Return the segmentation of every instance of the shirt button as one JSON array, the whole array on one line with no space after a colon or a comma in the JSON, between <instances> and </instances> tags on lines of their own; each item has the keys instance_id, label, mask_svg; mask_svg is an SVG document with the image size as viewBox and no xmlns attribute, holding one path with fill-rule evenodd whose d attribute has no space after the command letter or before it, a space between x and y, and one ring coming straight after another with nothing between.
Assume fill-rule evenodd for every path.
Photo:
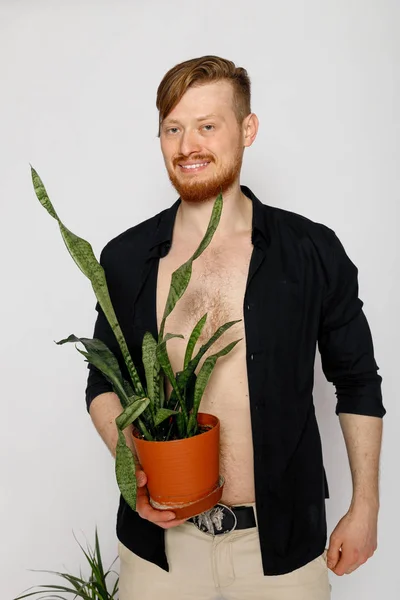
<instances>
[{"instance_id":1,"label":"shirt button","mask_svg":"<svg viewBox=\"0 0 400 600\"><path fill-rule=\"evenodd\" d=\"M251 354L250 359L253 360L254 358L254 354Z\"/></svg>"},{"instance_id":2,"label":"shirt button","mask_svg":"<svg viewBox=\"0 0 400 600\"><path fill-rule=\"evenodd\" d=\"M250 306L251 305L247 304L247 310L250 311Z\"/></svg>"}]
</instances>

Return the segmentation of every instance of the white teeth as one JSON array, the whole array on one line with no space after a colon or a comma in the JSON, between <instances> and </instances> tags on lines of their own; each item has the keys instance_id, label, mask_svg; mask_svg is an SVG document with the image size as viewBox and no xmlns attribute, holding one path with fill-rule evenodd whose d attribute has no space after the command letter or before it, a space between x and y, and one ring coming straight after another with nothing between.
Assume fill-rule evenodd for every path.
<instances>
[{"instance_id":1,"label":"white teeth","mask_svg":"<svg viewBox=\"0 0 400 600\"><path fill-rule=\"evenodd\" d=\"M204 166L205 166L209 163L206 162L206 163L190 165L181 165L183 168L188 169L193 169L198 168Z\"/></svg>"}]
</instances>

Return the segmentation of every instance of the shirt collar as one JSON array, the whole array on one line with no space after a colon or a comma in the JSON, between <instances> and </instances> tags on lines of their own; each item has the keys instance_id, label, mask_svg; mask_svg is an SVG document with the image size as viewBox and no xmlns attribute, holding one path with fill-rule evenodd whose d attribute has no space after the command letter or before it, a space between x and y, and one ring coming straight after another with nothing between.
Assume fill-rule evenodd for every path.
<instances>
[{"instance_id":1,"label":"shirt collar","mask_svg":"<svg viewBox=\"0 0 400 600\"><path fill-rule=\"evenodd\" d=\"M163 211L160 215L158 225L151 244L150 249L152 256L165 256L168 252L172 242L173 229L177 211L181 202L180 197L170 208ZM256 244L260 241L268 242L268 237L265 219L265 214L263 210L264 205L253 193L247 186L241 185L241 191L253 202L252 227L252 243Z\"/></svg>"}]
</instances>

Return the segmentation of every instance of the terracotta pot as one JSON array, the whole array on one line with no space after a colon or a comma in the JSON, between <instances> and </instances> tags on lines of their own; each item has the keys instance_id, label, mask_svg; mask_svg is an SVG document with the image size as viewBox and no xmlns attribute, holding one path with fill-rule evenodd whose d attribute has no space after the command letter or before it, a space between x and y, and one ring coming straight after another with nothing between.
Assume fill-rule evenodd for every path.
<instances>
[{"instance_id":1,"label":"terracotta pot","mask_svg":"<svg viewBox=\"0 0 400 600\"><path fill-rule=\"evenodd\" d=\"M219 475L219 455L220 423L218 418L212 415L204 413L198 413L197 421L200 426L212 426L207 431L186 439L165 441L149 441L137 438L138 432L134 430L134 443L138 458L147 478L147 485L151 504L154 508L162 510L173 510L179 519L189 518L213 507L221 499L224 481Z\"/></svg>"}]
</instances>

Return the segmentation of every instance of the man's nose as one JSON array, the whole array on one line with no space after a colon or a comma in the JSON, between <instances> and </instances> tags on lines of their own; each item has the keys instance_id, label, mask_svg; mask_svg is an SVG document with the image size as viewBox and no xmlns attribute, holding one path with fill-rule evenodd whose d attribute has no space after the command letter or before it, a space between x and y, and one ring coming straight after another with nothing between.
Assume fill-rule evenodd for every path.
<instances>
[{"instance_id":1,"label":"man's nose","mask_svg":"<svg viewBox=\"0 0 400 600\"><path fill-rule=\"evenodd\" d=\"M199 152L201 149L201 145L199 142L196 131L190 130L186 130L182 135L180 141L180 153L185 156L189 156L191 154L195 152Z\"/></svg>"}]
</instances>

